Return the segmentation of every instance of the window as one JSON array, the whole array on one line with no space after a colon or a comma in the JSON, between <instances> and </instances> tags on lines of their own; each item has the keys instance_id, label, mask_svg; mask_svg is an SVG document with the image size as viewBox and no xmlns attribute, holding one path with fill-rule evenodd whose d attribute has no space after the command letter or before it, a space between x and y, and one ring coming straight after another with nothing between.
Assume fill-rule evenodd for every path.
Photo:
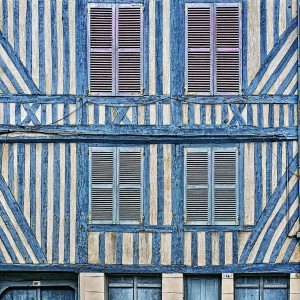
<instances>
[{"instance_id":1,"label":"window","mask_svg":"<svg viewBox=\"0 0 300 300\"><path fill-rule=\"evenodd\" d=\"M186 39L186 53L185 88L186 94L216 95L221 94L237 94L240 92L241 70L241 35L240 8L239 4L226 4L195 3L186 5L185 17L186 21Z\"/></svg>"},{"instance_id":2,"label":"window","mask_svg":"<svg viewBox=\"0 0 300 300\"><path fill-rule=\"evenodd\" d=\"M185 278L185 299L190 300L208 300L206 299L216 300L221 299L221 279L220 277L210 276L188 276L186 277Z\"/></svg>"},{"instance_id":3,"label":"window","mask_svg":"<svg viewBox=\"0 0 300 300\"><path fill-rule=\"evenodd\" d=\"M102 147L100 148L91 148L91 166L90 217L92 223L120 224L139 224L143 219L141 215L142 211L143 187L142 179L143 169L143 149L135 147L130 148L119 147L110 148Z\"/></svg>"},{"instance_id":4,"label":"window","mask_svg":"<svg viewBox=\"0 0 300 300\"><path fill-rule=\"evenodd\" d=\"M156 300L161 300L162 295L161 294L161 278L156 276L110 276L108 279L108 296L110 300L143 300L147 299Z\"/></svg>"},{"instance_id":5,"label":"window","mask_svg":"<svg viewBox=\"0 0 300 300\"><path fill-rule=\"evenodd\" d=\"M277 299L284 300L289 300L288 291L288 284L289 278L282 276L241 276L236 278L235 283L235 300L246 300L250 299L261 300L273 300Z\"/></svg>"},{"instance_id":6,"label":"window","mask_svg":"<svg viewBox=\"0 0 300 300\"><path fill-rule=\"evenodd\" d=\"M140 4L89 4L89 92L93 95L138 95L142 94L143 76L143 6Z\"/></svg>"},{"instance_id":7,"label":"window","mask_svg":"<svg viewBox=\"0 0 300 300\"><path fill-rule=\"evenodd\" d=\"M238 148L187 148L185 152L185 220L187 224L196 225L233 225L238 224L237 215L237 205L238 201L237 182L238 175L237 172L237 162Z\"/></svg>"}]
</instances>

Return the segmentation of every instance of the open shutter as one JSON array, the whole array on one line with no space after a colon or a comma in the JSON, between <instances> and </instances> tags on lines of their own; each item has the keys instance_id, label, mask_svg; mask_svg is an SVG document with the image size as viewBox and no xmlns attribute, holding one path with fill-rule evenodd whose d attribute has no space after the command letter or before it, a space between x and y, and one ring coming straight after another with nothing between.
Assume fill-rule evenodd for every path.
<instances>
[{"instance_id":1,"label":"open shutter","mask_svg":"<svg viewBox=\"0 0 300 300\"><path fill-rule=\"evenodd\" d=\"M216 63L217 67L216 86L216 92L223 94L237 94L240 90L240 10L239 6L228 6L217 5L216 10L216 44L217 52Z\"/></svg>"},{"instance_id":2,"label":"open shutter","mask_svg":"<svg viewBox=\"0 0 300 300\"><path fill-rule=\"evenodd\" d=\"M143 43L142 38L142 26L143 22L142 17L142 5L123 5L119 4L117 14L117 66L117 93L122 94L141 95L142 71L142 48Z\"/></svg>"},{"instance_id":3,"label":"open shutter","mask_svg":"<svg viewBox=\"0 0 300 300\"><path fill-rule=\"evenodd\" d=\"M89 40L90 44L89 63L89 83L90 85L89 90L91 93L98 94L113 95L113 60L114 62L113 54L113 9L112 5L98 5L95 6L89 5Z\"/></svg>"},{"instance_id":4,"label":"open shutter","mask_svg":"<svg viewBox=\"0 0 300 300\"><path fill-rule=\"evenodd\" d=\"M214 183L213 195L214 193L214 224L236 224L237 208L237 152L235 148L231 150L227 149L223 151L219 150L214 150L213 154L214 176L213 185Z\"/></svg>"},{"instance_id":5,"label":"open shutter","mask_svg":"<svg viewBox=\"0 0 300 300\"><path fill-rule=\"evenodd\" d=\"M141 218L142 187L142 150L138 149L121 149L119 153L119 188L118 192L119 196L119 223L139 223Z\"/></svg>"},{"instance_id":6,"label":"open shutter","mask_svg":"<svg viewBox=\"0 0 300 300\"><path fill-rule=\"evenodd\" d=\"M195 5L191 4L186 7L186 47L187 51L186 64L186 92L196 94L211 94L212 90L212 58L211 39L212 35L211 30L212 30L211 5L207 4Z\"/></svg>"},{"instance_id":7,"label":"open shutter","mask_svg":"<svg viewBox=\"0 0 300 300\"><path fill-rule=\"evenodd\" d=\"M114 153L111 151L103 152L105 151L100 151L100 152L92 150L91 165L91 216L92 222L102 222L113 223L113 201L114 175Z\"/></svg>"},{"instance_id":8,"label":"open shutter","mask_svg":"<svg viewBox=\"0 0 300 300\"><path fill-rule=\"evenodd\" d=\"M208 161L208 154L207 150L199 151L196 152L189 148L186 153L186 215L186 219L189 224L198 224L200 223L207 224L209 217L209 206L208 204L209 194Z\"/></svg>"}]
</instances>

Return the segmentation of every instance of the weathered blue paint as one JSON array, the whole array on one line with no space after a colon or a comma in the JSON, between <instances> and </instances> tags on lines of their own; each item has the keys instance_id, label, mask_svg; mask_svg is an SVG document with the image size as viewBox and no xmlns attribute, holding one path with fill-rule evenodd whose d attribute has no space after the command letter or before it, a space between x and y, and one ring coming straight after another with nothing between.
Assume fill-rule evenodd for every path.
<instances>
[{"instance_id":1,"label":"weathered blue paint","mask_svg":"<svg viewBox=\"0 0 300 300\"><path fill-rule=\"evenodd\" d=\"M159 225L163 225L164 215L164 160L163 149L163 145L158 145L157 148L157 191L158 195L157 200L157 224Z\"/></svg>"},{"instance_id":2,"label":"weathered blue paint","mask_svg":"<svg viewBox=\"0 0 300 300\"><path fill-rule=\"evenodd\" d=\"M30 225L31 229L36 236L36 200L35 202L36 196L36 149L36 145L31 143L30 148L30 200L31 198L30 205ZM12 167L12 171L13 169L13 149L11 145L10 146L10 158L12 155L12 161L11 163ZM11 186L10 188L12 190L13 190ZM13 176L13 171L12 174Z\"/></svg>"},{"instance_id":3,"label":"weathered blue paint","mask_svg":"<svg viewBox=\"0 0 300 300\"><path fill-rule=\"evenodd\" d=\"M47 173L48 167L48 145L43 143L42 146L42 164L41 169L42 167L41 178L41 199L47 199L48 193L47 182L48 184L48 171ZM47 205L47 201L42 201L41 208L41 246L43 253L47 253Z\"/></svg>"},{"instance_id":4,"label":"weathered blue paint","mask_svg":"<svg viewBox=\"0 0 300 300\"><path fill-rule=\"evenodd\" d=\"M67 0L63 0L62 4L63 26L63 30L65 34L64 37L63 41L64 47L64 66L63 64L64 70L64 82L63 86L64 94L68 94L70 90L70 48L68 36L66 33L69 32L69 13L68 2Z\"/></svg>"},{"instance_id":5,"label":"weathered blue paint","mask_svg":"<svg viewBox=\"0 0 300 300\"><path fill-rule=\"evenodd\" d=\"M53 245L53 258L52 256L53 263L58 263L58 259L59 253L58 254L59 234L59 221L61 217L60 214L60 180L59 182L60 174L60 146L57 142L54 145L54 165L50 167L53 168L54 179L53 186L54 195L53 200L53 239L52 237Z\"/></svg>"},{"instance_id":6,"label":"weathered blue paint","mask_svg":"<svg viewBox=\"0 0 300 300\"><path fill-rule=\"evenodd\" d=\"M153 232L152 235L152 265L160 265L160 246L161 242L160 237L161 237L160 233L156 232Z\"/></svg>"},{"instance_id":7,"label":"weathered blue paint","mask_svg":"<svg viewBox=\"0 0 300 300\"><path fill-rule=\"evenodd\" d=\"M77 244L76 253L76 262L80 264L87 263L87 244L87 223L89 191L88 187L89 183L88 176L80 176L80 174L89 174L88 168L89 164L88 159L89 158L88 151L88 147L83 144L77 144L77 172L78 176L77 181L77 198L78 196L76 213L77 213L76 220L77 218L76 227L76 246Z\"/></svg>"},{"instance_id":8,"label":"weathered blue paint","mask_svg":"<svg viewBox=\"0 0 300 300\"><path fill-rule=\"evenodd\" d=\"M261 202L262 196L262 163L261 161L262 151L260 142L255 144L254 154L255 174L255 219L255 223L257 222L261 214L262 210L262 200Z\"/></svg>"},{"instance_id":9,"label":"weathered blue paint","mask_svg":"<svg viewBox=\"0 0 300 300\"><path fill-rule=\"evenodd\" d=\"M58 38L57 37L56 15L56 0L51 0L50 6L51 12L51 35L52 45L51 49L52 57L52 89L51 94L57 94L57 67L58 59L57 46L56 48Z\"/></svg>"},{"instance_id":10,"label":"weathered blue paint","mask_svg":"<svg viewBox=\"0 0 300 300\"><path fill-rule=\"evenodd\" d=\"M192 232L191 251L191 255L192 261L191 259L192 265L193 266L197 266L198 262L198 237L197 232Z\"/></svg>"},{"instance_id":11,"label":"weathered blue paint","mask_svg":"<svg viewBox=\"0 0 300 300\"><path fill-rule=\"evenodd\" d=\"M267 55L267 20L266 15L267 17L266 5L266 1L268 0L261 0L260 3L260 30L261 28L260 37L260 57L261 61L265 61L264 60Z\"/></svg>"},{"instance_id":12,"label":"weathered blue paint","mask_svg":"<svg viewBox=\"0 0 300 300\"><path fill-rule=\"evenodd\" d=\"M45 60L47 59L45 56L45 39L44 32L45 28L44 23L44 2L43 0L39 0L39 80L40 90L42 94L45 94L46 90L45 81Z\"/></svg>"},{"instance_id":13,"label":"weathered blue paint","mask_svg":"<svg viewBox=\"0 0 300 300\"><path fill-rule=\"evenodd\" d=\"M26 67L28 74L32 74L32 11L31 7L32 1L28 0L27 1L26 21ZM15 33L19 32L19 28L16 28ZM17 34L15 34L15 37L19 35ZM15 11L18 11L18 9L15 9ZM24 12L20 12L18 13L22 13ZM16 4L18 2L17 0Z\"/></svg>"}]
</instances>

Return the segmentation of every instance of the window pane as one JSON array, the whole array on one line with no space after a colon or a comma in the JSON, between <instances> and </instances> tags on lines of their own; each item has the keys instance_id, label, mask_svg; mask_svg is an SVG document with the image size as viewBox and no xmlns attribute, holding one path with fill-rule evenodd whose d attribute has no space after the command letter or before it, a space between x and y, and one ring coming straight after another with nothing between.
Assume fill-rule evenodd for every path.
<instances>
[{"instance_id":1,"label":"window pane","mask_svg":"<svg viewBox=\"0 0 300 300\"><path fill-rule=\"evenodd\" d=\"M109 300L125 300L123 299L129 300L133 300L133 288L109 288Z\"/></svg>"}]
</instances>

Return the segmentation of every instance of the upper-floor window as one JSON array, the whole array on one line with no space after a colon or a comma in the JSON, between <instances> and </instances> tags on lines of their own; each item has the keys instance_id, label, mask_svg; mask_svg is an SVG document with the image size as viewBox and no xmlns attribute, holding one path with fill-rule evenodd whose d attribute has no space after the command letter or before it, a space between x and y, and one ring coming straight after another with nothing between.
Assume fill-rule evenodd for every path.
<instances>
[{"instance_id":1,"label":"upper-floor window","mask_svg":"<svg viewBox=\"0 0 300 300\"><path fill-rule=\"evenodd\" d=\"M119 95L141 95L143 87L143 6L140 4L89 4L89 33L88 37L89 45L89 93L93 95L108 95L112 96Z\"/></svg>"},{"instance_id":2,"label":"upper-floor window","mask_svg":"<svg viewBox=\"0 0 300 300\"><path fill-rule=\"evenodd\" d=\"M91 174L90 195L90 217L92 223L117 224L138 224L142 221L143 177L143 149L138 147L94 147L90 149L90 170Z\"/></svg>"},{"instance_id":3,"label":"upper-floor window","mask_svg":"<svg viewBox=\"0 0 300 300\"><path fill-rule=\"evenodd\" d=\"M241 20L240 22L241 10L239 4L190 3L186 4L185 17L185 47L186 51L185 72L185 90L186 94L213 95L239 94L241 87Z\"/></svg>"},{"instance_id":4,"label":"upper-floor window","mask_svg":"<svg viewBox=\"0 0 300 300\"><path fill-rule=\"evenodd\" d=\"M238 163L237 165L238 152L238 148L223 148L212 147L208 148L185 148L185 216L186 224L197 225L233 225L238 224L238 217L237 213L238 201Z\"/></svg>"}]
</instances>

